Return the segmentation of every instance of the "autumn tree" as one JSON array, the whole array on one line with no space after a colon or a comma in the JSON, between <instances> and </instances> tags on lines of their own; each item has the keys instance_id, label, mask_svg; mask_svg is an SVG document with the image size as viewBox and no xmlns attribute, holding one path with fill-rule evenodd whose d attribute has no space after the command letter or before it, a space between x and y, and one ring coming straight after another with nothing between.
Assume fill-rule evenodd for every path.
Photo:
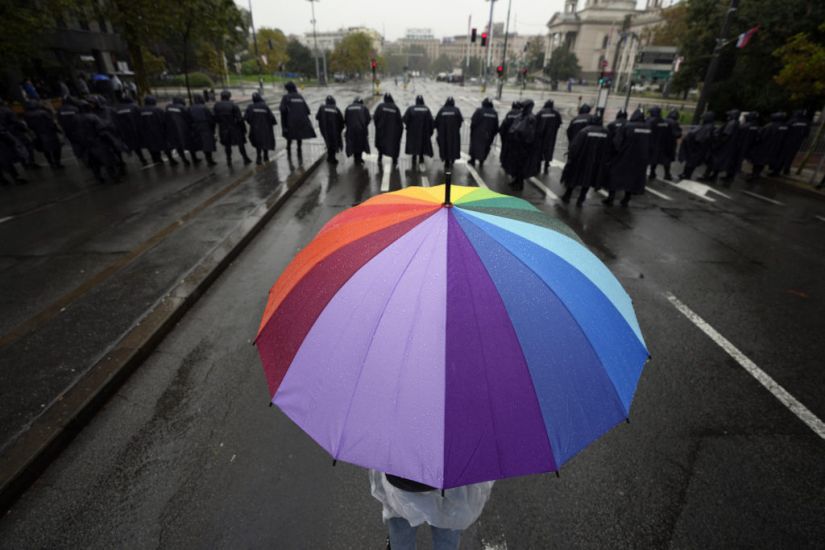
<instances>
[{"instance_id":1,"label":"autumn tree","mask_svg":"<svg viewBox=\"0 0 825 550\"><path fill-rule=\"evenodd\" d=\"M288 41L284 33L279 29L262 27L257 32L257 51L260 56L261 66L262 72L269 74L279 71L289 60L287 49Z\"/></svg>"},{"instance_id":2,"label":"autumn tree","mask_svg":"<svg viewBox=\"0 0 825 550\"><path fill-rule=\"evenodd\" d=\"M541 70L544 64L545 52L545 41L543 36L535 36L530 38L529 38L526 44L525 59L527 66L529 70Z\"/></svg>"},{"instance_id":3,"label":"autumn tree","mask_svg":"<svg viewBox=\"0 0 825 550\"><path fill-rule=\"evenodd\" d=\"M355 32L347 35L337 44L330 57L329 65L333 72L339 72L351 75L359 73L367 73L370 69L370 58L375 57L372 40L368 34L360 32ZM381 64L384 61L377 59Z\"/></svg>"}]
</instances>

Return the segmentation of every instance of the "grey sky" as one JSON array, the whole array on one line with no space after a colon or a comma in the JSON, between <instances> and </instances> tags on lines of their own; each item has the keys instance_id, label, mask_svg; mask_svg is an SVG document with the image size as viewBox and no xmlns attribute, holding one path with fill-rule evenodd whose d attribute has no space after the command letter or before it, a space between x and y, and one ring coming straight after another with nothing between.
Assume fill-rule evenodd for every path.
<instances>
[{"instance_id":1,"label":"grey sky","mask_svg":"<svg viewBox=\"0 0 825 550\"><path fill-rule=\"evenodd\" d=\"M431 28L436 37L466 33L468 15L472 15L472 26L481 28L488 19L490 3L483 0L321 0L315 4L318 30L334 30L341 27L358 26L367 26L385 34L386 39L394 40L403 36L407 28ZM288 34L301 34L311 30L311 6L307 0L252 0L253 13L256 26L276 27ZM562 11L564 0L512 0L511 29L523 34L538 34L546 32L545 25L555 11ZM501 23L506 19L507 1L497 0L494 7L494 20ZM235 0L239 5L248 7L248 0Z\"/></svg>"}]
</instances>

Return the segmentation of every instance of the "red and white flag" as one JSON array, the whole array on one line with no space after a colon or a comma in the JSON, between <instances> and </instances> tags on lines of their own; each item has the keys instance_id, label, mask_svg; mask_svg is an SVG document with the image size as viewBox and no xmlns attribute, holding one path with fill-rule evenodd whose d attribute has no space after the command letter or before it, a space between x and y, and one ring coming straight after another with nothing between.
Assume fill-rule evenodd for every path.
<instances>
[{"instance_id":1,"label":"red and white flag","mask_svg":"<svg viewBox=\"0 0 825 550\"><path fill-rule=\"evenodd\" d=\"M744 48L749 42L759 29L759 25L756 26L741 34L740 34L736 43L736 48Z\"/></svg>"}]
</instances>

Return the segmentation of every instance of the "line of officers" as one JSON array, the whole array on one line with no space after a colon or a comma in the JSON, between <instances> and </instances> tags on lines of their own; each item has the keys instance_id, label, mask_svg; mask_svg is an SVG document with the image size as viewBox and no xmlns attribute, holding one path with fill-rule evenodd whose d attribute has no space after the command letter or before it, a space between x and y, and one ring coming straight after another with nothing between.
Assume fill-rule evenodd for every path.
<instances>
[{"instance_id":1,"label":"line of officers","mask_svg":"<svg viewBox=\"0 0 825 550\"><path fill-rule=\"evenodd\" d=\"M27 183L14 166L18 164L29 169L43 168L35 162L35 151L40 151L54 170L63 169L62 152L64 141L68 141L76 157L90 168L99 181L116 180L124 174L126 166L123 154L134 154L142 164L162 163L164 155L171 165L205 162L210 165L216 165L213 155L219 143L225 152L227 164L232 164L233 149L237 148L245 165L252 162L245 148L247 138L256 151L258 165L269 160L269 152L275 149L274 127L278 122L260 94L255 93L244 114L231 99L231 93L225 90L212 108L206 105L204 97L195 94L193 105L187 106L182 98L175 98L165 108L158 106L156 98L150 95L145 97L143 106L137 105L131 97L124 97L118 105L110 106L101 96L87 96L82 100L69 97L56 112L39 101L28 101L20 118L4 104L0 103L0 175L4 184L9 184L7 176L18 183ZM283 130L291 156L292 142L296 142L298 157L302 157L302 140L317 136L309 119L309 107L292 82L286 84L280 107Z\"/></svg>"}]
</instances>

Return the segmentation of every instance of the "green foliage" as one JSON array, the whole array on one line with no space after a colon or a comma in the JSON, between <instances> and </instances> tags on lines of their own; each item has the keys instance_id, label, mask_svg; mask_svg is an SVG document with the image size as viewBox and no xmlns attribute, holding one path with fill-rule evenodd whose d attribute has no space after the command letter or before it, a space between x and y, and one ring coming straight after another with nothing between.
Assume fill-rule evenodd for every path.
<instances>
[{"instance_id":1,"label":"green foliage","mask_svg":"<svg viewBox=\"0 0 825 550\"><path fill-rule=\"evenodd\" d=\"M454 63L445 54L441 54L431 65L431 71L435 73L446 72L452 72Z\"/></svg>"},{"instance_id":2,"label":"green foliage","mask_svg":"<svg viewBox=\"0 0 825 550\"><path fill-rule=\"evenodd\" d=\"M256 75L260 74L260 67L258 61L253 58L242 62L241 65L241 74L246 75Z\"/></svg>"},{"instance_id":3,"label":"green foliage","mask_svg":"<svg viewBox=\"0 0 825 550\"><path fill-rule=\"evenodd\" d=\"M370 60L373 55L372 41L369 35L359 32L355 32L347 35L337 44L330 57L329 61L330 69L334 72L341 72L350 75L361 73L365 74L370 72Z\"/></svg>"},{"instance_id":4,"label":"green foliage","mask_svg":"<svg viewBox=\"0 0 825 550\"><path fill-rule=\"evenodd\" d=\"M280 29L264 28L257 30L257 43L258 53L261 57L262 70L264 74L276 72L280 70L281 66L286 64L288 60L287 46L288 42L286 37Z\"/></svg>"},{"instance_id":5,"label":"green foliage","mask_svg":"<svg viewBox=\"0 0 825 550\"><path fill-rule=\"evenodd\" d=\"M529 70L538 70L542 68L544 64L545 52L545 42L543 37L539 36L534 36L529 39L526 45L525 59Z\"/></svg>"},{"instance_id":6,"label":"green foliage","mask_svg":"<svg viewBox=\"0 0 825 550\"><path fill-rule=\"evenodd\" d=\"M792 100L819 106L825 101L825 38L825 22L818 27L818 36L813 37L808 33L799 33L791 37L784 45L773 52L774 56L780 59L783 65L781 70L773 79L788 91Z\"/></svg>"},{"instance_id":7,"label":"green foliage","mask_svg":"<svg viewBox=\"0 0 825 550\"><path fill-rule=\"evenodd\" d=\"M578 78L581 71L577 56L572 52L561 49L555 49L552 53L549 61L544 69L544 73L554 82L558 82L572 78Z\"/></svg>"},{"instance_id":8,"label":"green foliage","mask_svg":"<svg viewBox=\"0 0 825 550\"><path fill-rule=\"evenodd\" d=\"M305 75L315 75L315 61L310 49L302 44L297 40L293 38L288 41L286 49L287 57L286 67L287 71L298 73Z\"/></svg>"},{"instance_id":9,"label":"green foliage","mask_svg":"<svg viewBox=\"0 0 825 550\"><path fill-rule=\"evenodd\" d=\"M738 10L732 19L726 45L722 48L716 78L708 92L709 107L718 113L734 108L764 112L808 106L805 101L813 101L811 94L793 95L794 86L782 84L791 80L775 80L785 66L782 55L772 55L791 41L794 36L805 33L815 42L822 43L817 27L825 20L825 2L805 0L784 0L779 8L775 0L749 0L741 2ZM679 72L674 76L672 89L677 92L685 91L698 85L704 80L716 40L730 0L685 0L667 11L679 9L656 34L656 42L672 36L685 60ZM760 30L743 49L735 48L736 36L758 25Z\"/></svg>"},{"instance_id":10,"label":"green foliage","mask_svg":"<svg viewBox=\"0 0 825 550\"><path fill-rule=\"evenodd\" d=\"M0 4L0 53L3 63L16 64L26 64L31 57L32 51L39 49L43 29L53 27L56 17L68 10L77 8L77 0L41 0L37 2L30 0L2 0Z\"/></svg>"}]
</instances>

